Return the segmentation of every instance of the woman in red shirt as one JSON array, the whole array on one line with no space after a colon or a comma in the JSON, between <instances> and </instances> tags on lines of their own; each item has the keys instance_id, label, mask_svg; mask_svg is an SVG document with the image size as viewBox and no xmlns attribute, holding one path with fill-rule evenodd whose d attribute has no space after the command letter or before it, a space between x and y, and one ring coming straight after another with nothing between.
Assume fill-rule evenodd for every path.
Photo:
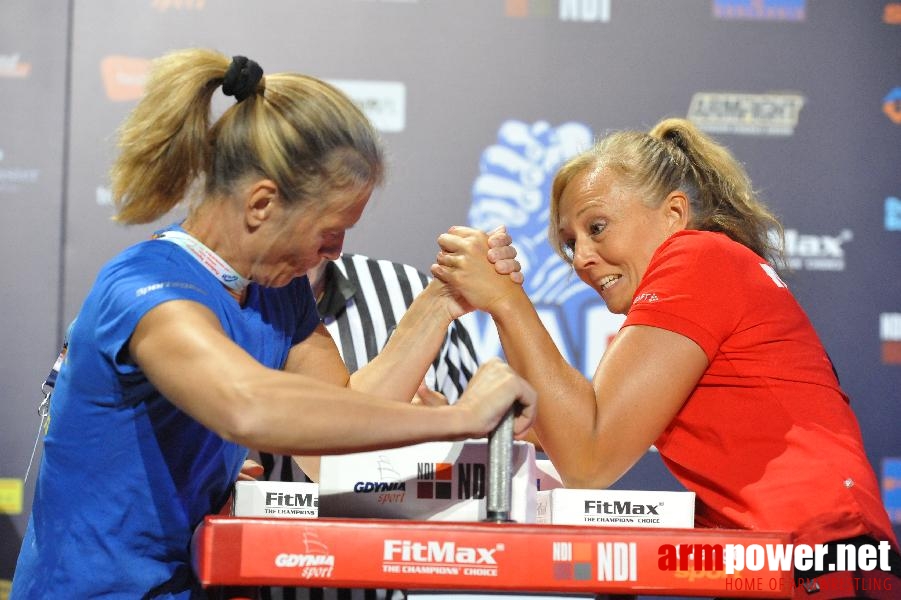
<instances>
[{"instance_id":1,"label":"woman in red shirt","mask_svg":"<svg viewBox=\"0 0 901 600\"><path fill-rule=\"evenodd\" d=\"M438 239L442 249L432 274L454 287L468 303L493 315L509 363L537 389L542 405L533 429L569 488L602 488L614 483L655 443L671 472L698 497L697 526L792 531L798 544L824 544L849 540L861 545L890 541L896 561L898 546L880 498L876 477L865 455L858 424L812 324L774 268L780 253L775 244L782 225L755 196L748 176L730 152L685 120L668 118L648 132L617 132L568 162L557 172L552 191L549 236L551 243L613 312L628 315L589 382L562 357L522 288L496 272L486 259L486 235L468 228L454 228ZM845 577L888 577L890 595L901 589L897 573L838 573Z\"/></svg>"}]
</instances>

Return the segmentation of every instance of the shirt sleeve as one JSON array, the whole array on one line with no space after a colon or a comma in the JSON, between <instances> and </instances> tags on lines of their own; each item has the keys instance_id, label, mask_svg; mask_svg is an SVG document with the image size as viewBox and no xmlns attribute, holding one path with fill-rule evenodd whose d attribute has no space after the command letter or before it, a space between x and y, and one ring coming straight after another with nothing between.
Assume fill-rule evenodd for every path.
<instances>
[{"instance_id":1,"label":"shirt sleeve","mask_svg":"<svg viewBox=\"0 0 901 600\"><path fill-rule=\"evenodd\" d=\"M209 293L190 277L190 272L179 268L176 260L172 260L172 249L182 252L173 245L171 250L159 242L147 242L141 252L128 259L111 263L100 273L94 292L100 294L96 301L97 311L96 320L98 345L102 355L124 373L134 372L137 367L122 359L121 353L142 317L154 307L171 300L191 300L209 307L215 312L215 306Z\"/></svg>"},{"instance_id":2,"label":"shirt sleeve","mask_svg":"<svg viewBox=\"0 0 901 600\"><path fill-rule=\"evenodd\" d=\"M654 255L644 277L640 283L623 327L634 325L648 325L675 332L691 339L703 349L709 361L713 360L721 345L736 329L747 292L741 284L735 259L727 246L733 243L722 235L703 232L691 232L698 235L675 235L665 242Z\"/></svg>"},{"instance_id":3,"label":"shirt sleeve","mask_svg":"<svg viewBox=\"0 0 901 600\"><path fill-rule=\"evenodd\" d=\"M292 345L296 345L309 337L321 322L317 309L315 300L308 277L304 276L295 280L290 286L292 289L291 298L295 300L296 310L297 326L292 341Z\"/></svg>"}]
</instances>

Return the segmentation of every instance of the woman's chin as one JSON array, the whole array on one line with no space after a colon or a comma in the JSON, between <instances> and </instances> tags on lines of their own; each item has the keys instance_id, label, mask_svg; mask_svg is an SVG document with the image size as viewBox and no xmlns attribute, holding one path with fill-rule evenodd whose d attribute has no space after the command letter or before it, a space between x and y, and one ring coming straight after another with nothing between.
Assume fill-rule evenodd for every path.
<instances>
[{"instance_id":1,"label":"woman's chin","mask_svg":"<svg viewBox=\"0 0 901 600\"><path fill-rule=\"evenodd\" d=\"M609 290L599 294L610 312L616 314L626 314L630 306L630 302L621 298L621 295L612 290Z\"/></svg>"}]
</instances>

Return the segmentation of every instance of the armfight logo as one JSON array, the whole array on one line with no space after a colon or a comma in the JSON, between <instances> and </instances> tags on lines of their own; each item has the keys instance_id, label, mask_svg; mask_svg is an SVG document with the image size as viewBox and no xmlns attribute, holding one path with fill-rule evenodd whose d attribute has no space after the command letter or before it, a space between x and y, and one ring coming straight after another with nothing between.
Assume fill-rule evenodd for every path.
<instances>
[{"instance_id":1,"label":"armfight logo","mask_svg":"<svg viewBox=\"0 0 901 600\"><path fill-rule=\"evenodd\" d=\"M480 158L479 174L474 183L468 221L470 226L486 231L504 223L514 241L525 278L524 287L564 358L590 378L609 342L619 328L625 317L610 313L599 296L579 279L570 267L552 249L547 238L550 190L554 174L563 162L593 145L592 130L583 124L572 122L555 127L542 120L531 124L510 119L500 125L497 135L497 142L484 150ZM493 322L483 313L475 315L476 326L472 334L481 357L501 356L502 351Z\"/></svg>"},{"instance_id":2,"label":"armfight logo","mask_svg":"<svg viewBox=\"0 0 901 600\"><path fill-rule=\"evenodd\" d=\"M693 95L688 112L687 117L701 129L709 133L770 136L789 136L793 134L806 98L798 94L706 92L698 92Z\"/></svg>"}]
</instances>

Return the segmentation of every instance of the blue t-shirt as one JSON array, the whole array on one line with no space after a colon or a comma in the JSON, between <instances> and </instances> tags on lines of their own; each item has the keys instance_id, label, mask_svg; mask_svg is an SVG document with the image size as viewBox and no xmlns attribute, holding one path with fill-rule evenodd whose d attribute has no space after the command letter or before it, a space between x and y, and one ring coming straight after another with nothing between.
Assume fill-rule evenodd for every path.
<instances>
[{"instance_id":1,"label":"blue t-shirt","mask_svg":"<svg viewBox=\"0 0 901 600\"><path fill-rule=\"evenodd\" d=\"M241 307L218 280L181 247L164 240L149 240L131 247L103 267L70 331L67 355L51 400L49 425L31 515L14 576L12 598L186 598L202 596L190 564L190 542L193 531L205 515L218 511L224 504L246 456L246 449L223 439L174 406L150 384L140 369L128 360L127 344L138 322L153 307L170 300L193 300L214 311L227 335L262 364L273 369L283 367L291 347L310 335L319 322L309 282L304 276L281 288L266 288L250 283L245 306Z\"/></svg>"}]
</instances>

